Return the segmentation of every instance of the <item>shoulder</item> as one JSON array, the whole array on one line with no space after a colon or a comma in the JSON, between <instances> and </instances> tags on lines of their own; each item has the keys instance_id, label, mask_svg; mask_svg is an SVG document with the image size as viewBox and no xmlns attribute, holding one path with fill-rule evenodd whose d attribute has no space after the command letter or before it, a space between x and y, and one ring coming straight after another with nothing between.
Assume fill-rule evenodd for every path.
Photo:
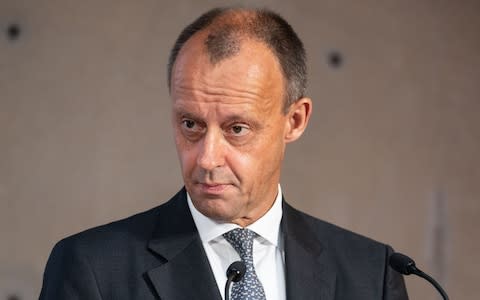
<instances>
[{"instance_id":1,"label":"shoulder","mask_svg":"<svg viewBox=\"0 0 480 300\"><path fill-rule=\"evenodd\" d=\"M126 249L130 248L136 244L140 244L144 245L151 237L156 227L161 219L167 217L171 217L172 207L179 207L178 203L182 202L183 189L168 201L156 207L119 220L91 228L67 237L57 243L56 248L73 249L77 251L93 251L106 252L104 251L111 248Z\"/></svg>"},{"instance_id":2,"label":"shoulder","mask_svg":"<svg viewBox=\"0 0 480 300\"><path fill-rule=\"evenodd\" d=\"M300 245L313 259L308 262L314 265L318 261L325 270L330 270L331 274L335 274L336 295L343 299L375 299L383 297L382 299L408 299L402 276L388 267L388 259L393 250L390 246L370 238L316 218L299 211L284 202L284 219L282 223L285 233L286 245ZM298 247L289 249L300 249Z\"/></svg>"},{"instance_id":3,"label":"shoulder","mask_svg":"<svg viewBox=\"0 0 480 300\"><path fill-rule=\"evenodd\" d=\"M99 254L104 253L109 249L116 248L123 248L130 245L147 241L151 235L155 222L156 217L161 209L162 205L149 210L133 215L129 217L106 224L88 229L64 238L55 245L54 251L72 253L77 253L80 255L85 255L97 253Z\"/></svg>"},{"instance_id":4,"label":"shoulder","mask_svg":"<svg viewBox=\"0 0 480 300\"><path fill-rule=\"evenodd\" d=\"M168 215L172 209L168 207L176 206L169 201L160 206L114 222L92 228L65 238L58 242L54 247L48 259L44 273L43 285L40 299L70 299L72 295L83 295L82 299L99 299L100 290L109 291L108 285L111 284L139 280L143 271L157 265L158 261L148 250L148 243L157 225L159 219ZM179 198L175 197L170 200Z\"/></svg>"},{"instance_id":5,"label":"shoulder","mask_svg":"<svg viewBox=\"0 0 480 300\"><path fill-rule=\"evenodd\" d=\"M383 243L363 235L322 220L300 211L285 203L284 207L284 211L288 216L290 225L310 236L312 241L320 244L322 248L330 250L329 252L341 257L346 255L349 259L358 256L364 256L375 257L382 260L386 259L390 251L391 253L391 247Z\"/></svg>"}]
</instances>

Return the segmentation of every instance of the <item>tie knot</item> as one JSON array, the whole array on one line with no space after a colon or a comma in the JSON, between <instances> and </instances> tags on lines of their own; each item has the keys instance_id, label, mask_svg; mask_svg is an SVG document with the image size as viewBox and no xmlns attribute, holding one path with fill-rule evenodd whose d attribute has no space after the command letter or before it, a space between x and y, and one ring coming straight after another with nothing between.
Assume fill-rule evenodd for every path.
<instances>
[{"instance_id":1,"label":"tie knot","mask_svg":"<svg viewBox=\"0 0 480 300\"><path fill-rule=\"evenodd\" d=\"M241 228L237 228L223 234L224 238L229 242L238 253L243 260L247 259L252 257L253 247L253 240L256 235L256 233L248 229Z\"/></svg>"}]
</instances>

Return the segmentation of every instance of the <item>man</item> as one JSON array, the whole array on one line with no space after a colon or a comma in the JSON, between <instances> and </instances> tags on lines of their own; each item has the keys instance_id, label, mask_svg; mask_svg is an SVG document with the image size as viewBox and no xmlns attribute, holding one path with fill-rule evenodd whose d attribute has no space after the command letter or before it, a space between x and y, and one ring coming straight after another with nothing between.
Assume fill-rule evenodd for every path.
<instances>
[{"instance_id":1,"label":"man","mask_svg":"<svg viewBox=\"0 0 480 300\"><path fill-rule=\"evenodd\" d=\"M305 97L306 74L305 55L302 43L289 25L279 16L269 11L242 9L214 9L201 16L181 33L171 53L168 75L172 104L172 123L185 187L167 203L151 210L114 223L95 228L62 240L54 248L47 265L40 299L224 299L225 271L232 262L242 260L246 266L245 276L228 291L233 299L267 299L271 300L294 299L408 299L402 277L388 267L389 247L306 215L294 209L283 200L279 184L281 167L286 145L300 137L305 129L312 111L312 101Z\"/></svg>"}]
</instances>

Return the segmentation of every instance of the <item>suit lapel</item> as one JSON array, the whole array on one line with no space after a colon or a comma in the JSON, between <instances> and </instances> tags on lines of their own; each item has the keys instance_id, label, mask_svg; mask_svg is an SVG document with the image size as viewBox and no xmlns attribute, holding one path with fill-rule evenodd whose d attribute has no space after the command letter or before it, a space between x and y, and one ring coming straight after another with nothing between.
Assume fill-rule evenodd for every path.
<instances>
[{"instance_id":1,"label":"suit lapel","mask_svg":"<svg viewBox=\"0 0 480 300\"><path fill-rule=\"evenodd\" d=\"M168 202L160 212L158 216L158 223L148 246L150 250L161 257L164 263L158 267L152 269L147 272L149 278L160 299L165 300L201 299L210 300L221 299L220 294L195 225L190 213L187 202L185 190L182 190Z\"/></svg>"},{"instance_id":2,"label":"suit lapel","mask_svg":"<svg viewBox=\"0 0 480 300\"><path fill-rule=\"evenodd\" d=\"M304 300L313 299L330 300L335 298L335 280L336 276L334 268L328 258L328 252L325 244L318 240L318 233L316 234L311 231L311 225L306 222L306 216L293 208L285 202L283 204L282 231L284 235L286 274L286 278L287 300Z\"/></svg>"},{"instance_id":3,"label":"suit lapel","mask_svg":"<svg viewBox=\"0 0 480 300\"><path fill-rule=\"evenodd\" d=\"M202 245L199 235L188 207L184 188L168 202L164 206L159 212L156 228L147 247L164 262L161 265L148 271L147 275L160 299L165 300L188 300L193 299L204 300L221 300L221 296ZM294 300L333 300L335 295L335 271L328 257L327 246L318 240L318 234L311 232L310 224L306 222L306 216L284 202L283 206L282 231L284 235L287 300Z\"/></svg>"}]
</instances>

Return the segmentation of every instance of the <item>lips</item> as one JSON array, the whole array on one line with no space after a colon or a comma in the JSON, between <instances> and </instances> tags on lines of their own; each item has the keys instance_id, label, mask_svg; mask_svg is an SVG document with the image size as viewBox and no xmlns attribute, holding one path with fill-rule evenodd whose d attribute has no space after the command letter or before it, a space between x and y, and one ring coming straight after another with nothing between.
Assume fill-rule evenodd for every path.
<instances>
[{"instance_id":1,"label":"lips","mask_svg":"<svg viewBox=\"0 0 480 300\"><path fill-rule=\"evenodd\" d=\"M217 183L199 183L198 185L200 188L201 192L208 194L220 194L224 192L230 185L229 184Z\"/></svg>"}]
</instances>

